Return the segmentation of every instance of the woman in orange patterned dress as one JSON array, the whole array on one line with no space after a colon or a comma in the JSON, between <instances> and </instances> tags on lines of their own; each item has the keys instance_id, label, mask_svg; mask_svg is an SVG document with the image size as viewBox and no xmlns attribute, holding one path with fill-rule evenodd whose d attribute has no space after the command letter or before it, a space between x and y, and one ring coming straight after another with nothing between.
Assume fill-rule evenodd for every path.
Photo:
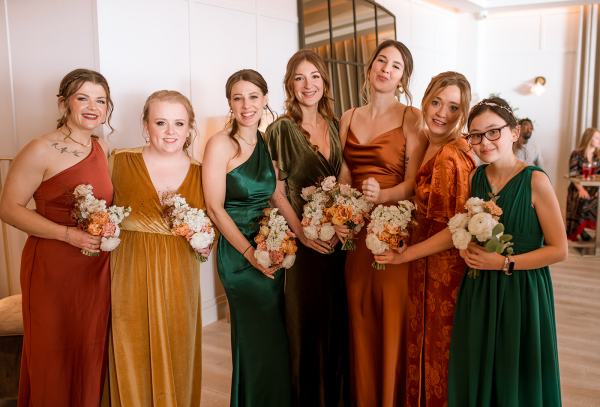
<instances>
[{"instance_id":1,"label":"woman in orange patterned dress","mask_svg":"<svg viewBox=\"0 0 600 407\"><path fill-rule=\"evenodd\" d=\"M372 56L366 73L367 105L347 111L341 119L340 134L344 149L344 162L339 178L342 183L351 183L353 187L363 191L367 199L377 204L392 203L401 199L410 198L414 192L414 179L427 142L420 133L421 114L419 110L400 103L397 98L400 88L411 97L407 89L413 65L411 53L403 44L389 39L380 44ZM373 256L365 244L366 227L356 237L356 250L347 252L345 272L348 299L350 366L352 405L363 407L394 407L402 404L405 396L408 280L408 265L389 266L386 270L375 270L372 266ZM340 233L340 238L345 238L347 229Z\"/></svg>"},{"instance_id":2,"label":"woman in orange patterned dress","mask_svg":"<svg viewBox=\"0 0 600 407\"><path fill-rule=\"evenodd\" d=\"M469 83L461 73L445 72L433 77L422 100L423 118L428 128L429 142L425 157L416 177L416 226L411 237L411 245L401 252L388 251L374 258L378 263L396 264L410 262L409 285L407 377L407 406L447 406L448 356L455 304L466 265L453 245L447 222L455 214L464 210L464 204L469 196L469 175L476 165L469 153L469 148L461 133L468 115L471 91Z\"/></svg>"}]
</instances>

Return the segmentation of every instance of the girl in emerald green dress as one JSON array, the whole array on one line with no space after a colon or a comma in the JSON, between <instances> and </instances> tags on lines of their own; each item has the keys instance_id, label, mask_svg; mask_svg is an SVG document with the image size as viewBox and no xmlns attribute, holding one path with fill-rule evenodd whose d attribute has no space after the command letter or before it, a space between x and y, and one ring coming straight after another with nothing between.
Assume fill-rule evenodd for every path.
<instances>
[{"instance_id":1,"label":"girl in emerald green dress","mask_svg":"<svg viewBox=\"0 0 600 407\"><path fill-rule=\"evenodd\" d=\"M468 120L468 141L479 158L486 164L477 168L471 178L471 196L487 200L493 197L504 212L499 221L504 224L506 233L513 235L514 254L507 256L488 251L472 242L461 254L469 267L481 270L477 278L464 277L456 308L450 354L449 377L449 407L484 406L552 407L561 405L560 385L552 283L548 265L564 260L567 255L567 241L558 202L552 186L546 174L539 167L529 166L515 157L512 146L519 136L519 127L510 106L503 99L495 97L480 102L472 108Z\"/></svg>"}]
</instances>

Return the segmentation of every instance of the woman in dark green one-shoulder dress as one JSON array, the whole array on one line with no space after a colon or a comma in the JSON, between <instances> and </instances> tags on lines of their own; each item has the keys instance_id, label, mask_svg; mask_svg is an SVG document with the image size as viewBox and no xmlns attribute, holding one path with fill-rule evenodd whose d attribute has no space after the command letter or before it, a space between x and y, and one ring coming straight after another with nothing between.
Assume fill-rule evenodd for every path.
<instances>
[{"instance_id":1,"label":"woman in dark green one-shoulder dress","mask_svg":"<svg viewBox=\"0 0 600 407\"><path fill-rule=\"evenodd\" d=\"M217 246L217 260L218 272L226 292L230 308L233 369L231 388L231 407L287 407L291 405L291 387L288 344L284 318L284 270L267 269L259 265L254 257L254 246L253 239L259 228L258 222L275 189L275 172L266 145L257 129L261 114L266 105L267 86L261 75L252 70L243 70L233 74L227 82L226 91L233 117L231 127L213 136L207 145L203 162L203 184L208 212L221 233Z\"/></svg>"},{"instance_id":2,"label":"woman in dark green one-shoulder dress","mask_svg":"<svg viewBox=\"0 0 600 407\"><path fill-rule=\"evenodd\" d=\"M552 283L548 265L565 259L567 248L566 237L557 200L548 178L538 167L530 166L516 159L512 151L512 143L518 138L517 123L508 104L501 98L490 98L481 102L473 108L469 117L469 139L475 152L483 162L491 163L478 167L473 176L471 196L487 200L494 195L503 212L499 220L505 227L505 232L513 236L514 254L508 257L490 253L472 243L466 251L460 251L468 265L481 271L477 278L464 277L456 308L451 343L449 373L449 407L497 406L502 407L555 407L561 405L561 398Z\"/></svg>"},{"instance_id":3,"label":"woman in dark green one-shoulder dress","mask_svg":"<svg viewBox=\"0 0 600 407\"><path fill-rule=\"evenodd\" d=\"M295 265L286 271L285 301L286 305L286 324L290 345L293 397L293 406L332 407L348 405L347 360L347 310L344 279L344 254L335 236L330 242L308 240L304 235L301 223L304 201L301 195L302 188L314 185L328 176L338 177L342 162L342 153L337 124L334 119L328 94L329 82L325 66L321 58L311 50L301 50L292 56L288 64L284 82L287 96L285 115L268 127L266 136L273 161L278 172L278 184L273 200L298 238L299 245Z\"/></svg>"}]
</instances>

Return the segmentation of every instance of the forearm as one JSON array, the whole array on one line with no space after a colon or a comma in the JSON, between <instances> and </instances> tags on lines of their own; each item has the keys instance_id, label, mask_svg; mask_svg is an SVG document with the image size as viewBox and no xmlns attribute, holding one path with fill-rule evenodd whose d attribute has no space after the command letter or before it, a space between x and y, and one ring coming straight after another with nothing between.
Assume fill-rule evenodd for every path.
<instances>
[{"instance_id":1,"label":"forearm","mask_svg":"<svg viewBox=\"0 0 600 407\"><path fill-rule=\"evenodd\" d=\"M383 189L380 192L378 203L393 203L401 200L410 199L414 194L414 180L405 180L405 181L391 188Z\"/></svg>"},{"instance_id":2,"label":"forearm","mask_svg":"<svg viewBox=\"0 0 600 407\"><path fill-rule=\"evenodd\" d=\"M225 238L236 250L242 254L247 250L251 243L241 232L224 208L216 208L208 206L207 211L211 220Z\"/></svg>"},{"instance_id":3,"label":"forearm","mask_svg":"<svg viewBox=\"0 0 600 407\"><path fill-rule=\"evenodd\" d=\"M54 222L42 216L35 211L17 204L12 205L4 203L0 210L0 218L5 222L30 235L46 239L52 239L62 241L66 241L67 237L67 227Z\"/></svg>"},{"instance_id":4,"label":"forearm","mask_svg":"<svg viewBox=\"0 0 600 407\"><path fill-rule=\"evenodd\" d=\"M448 228L444 228L439 232L425 240L414 245L408 247L405 254L406 258L406 261L411 261L426 257L449 249L453 248L452 237Z\"/></svg>"},{"instance_id":5,"label":"forearm","mask_svg":"<svg viewBox=\"0 0 600 407\"><path fill-rule=\"evenodd\" d=\"M567 258L567 248L565 248L554 246L544 246L542 248L518 255L510 256L511 259L515 262L514 269L517 270L525 270L541 268L564 260Z\"/></svg>"}]
</instances>

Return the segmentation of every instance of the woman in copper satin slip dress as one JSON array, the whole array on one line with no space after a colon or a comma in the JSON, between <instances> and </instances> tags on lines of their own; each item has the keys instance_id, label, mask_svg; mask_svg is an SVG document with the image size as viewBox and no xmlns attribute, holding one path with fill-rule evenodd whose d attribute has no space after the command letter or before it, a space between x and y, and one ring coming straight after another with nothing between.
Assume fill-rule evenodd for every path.
<instances>
[{"instance_id":1,"label":"woman in copper satin slip dress","mask_svg":"<svg viewBox=\"0 0 600 407\"><path fill-rule=\"evenodd\" d=\"M372 55L366 74L367 105L347 111L341 119L341 139L344 146L344 162L339 178L340 182L350 183L365 194L366 198L376 203L390 203L413 196L414 179L425 145L419 130L421 116L418 110L400 103L397 98L399 88L411 98L407 88L413 66L412 57L409 50L403 44L389 39L383 42ZM347 252L345 272L348 299L351 394L353 405L361 407L380 406L389 407L402 405L405 392L406 363L407 303L407 265L389 267L385 270L375 270L372 266L373 256L365 245L366 227L356 237L356 250ZM339 237L347 237L345 229Z\"/></svg>"},{"instance_id":2,"label":"woman in copper satin slip dress","mask_svg":"<svg viewBox=\"0 0 600 407\"><path fill-rule=\"evenodd\" d=\"M113 190L108 171L105 143L93 134L94 129L109 120L112 109L109 87L104 77L99 73L85 69L77 69L64 76L59 88L58 103L63 115L58 121L57 130L39 137L27 144L15 159L9 173L0 204L0 218L29 234L22 254L21 271L24 329L24 338L19 387L19 406L99 406L104 376L110 301L109 253L103 251L96 258L81 254L81 250L98 251L100 246L100 237L90 235L77 228L71 213L74 204L73 191L78 184L92 184L95 197L111 202ZM37 210L27 209L26 205L33 196Z\"/></svg>"}]
</instances>

